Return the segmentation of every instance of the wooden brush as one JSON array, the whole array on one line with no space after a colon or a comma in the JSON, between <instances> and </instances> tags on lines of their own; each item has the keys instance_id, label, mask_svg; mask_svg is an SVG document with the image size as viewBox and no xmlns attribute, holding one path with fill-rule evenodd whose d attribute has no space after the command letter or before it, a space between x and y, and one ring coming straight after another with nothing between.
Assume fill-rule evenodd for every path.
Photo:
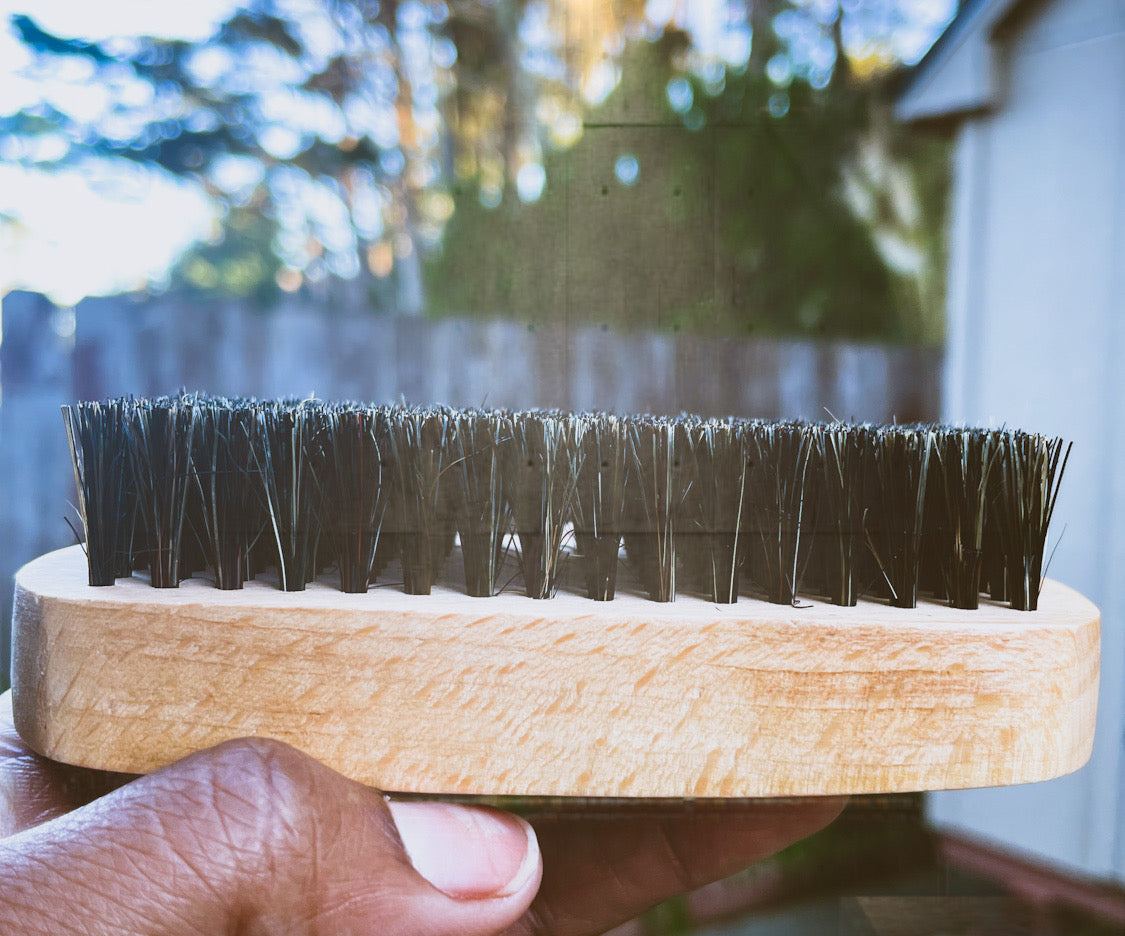
<instances>
[{"instance_id":1,"label":"wooden brush","mask_svg":"<svg viewBox=\"0 0 1125 936\"><path fill-rule=\"evenodd\" d=\"M353 778L385 790L432 794L640 797L745 797L910 791L1021 783L1058 776L1082 766L1092 747L1097 692L1099 613L1087 599L1042 577L1047 531L1069 449L1060 440L1016 431L720 420L219 400L187 395L154 401L120 400L65 408L86 543L39 558L17 573L12 684L17 728L34 750L70 764L142 773L224 739L257 734L285 740Z\"/></svg>"}]
</instances>

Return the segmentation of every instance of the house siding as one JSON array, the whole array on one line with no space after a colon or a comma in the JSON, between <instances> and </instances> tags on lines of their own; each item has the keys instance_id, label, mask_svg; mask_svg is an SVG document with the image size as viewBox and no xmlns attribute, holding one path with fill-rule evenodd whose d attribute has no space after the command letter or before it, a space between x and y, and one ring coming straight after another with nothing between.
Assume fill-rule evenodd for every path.
<instances>
[{"instance_id":1,"label":"house siding","mask_svg":"<svg viewBox=\"0 0 1125 936\"><path fill-rule=\"evenodd\" d=\"M1125 5L1116 0L1061 0L1026 4L993 42L1003 87L1002 104L993 112L963 121L958 131L949 279L949 333L944 412L947 420L1028 426L1075 441L1057 509L1055 535L1066 528L1049 574L1078 588L1099 604L1103 614L1102 677L1095 754L1087 768L1068 778L1021 788L937 794L930 799L930 814L936 825L998 842L1082 874L1125 881L1125 691L1125 435L1120 431L1125 385L1125 149Z\"/></svg>"}]
</instances>

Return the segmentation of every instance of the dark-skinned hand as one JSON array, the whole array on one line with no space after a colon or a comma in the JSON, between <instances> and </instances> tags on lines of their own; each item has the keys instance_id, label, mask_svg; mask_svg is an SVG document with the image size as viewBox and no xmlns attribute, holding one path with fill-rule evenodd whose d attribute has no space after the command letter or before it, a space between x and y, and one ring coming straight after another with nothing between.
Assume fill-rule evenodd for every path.
<instances>
[{"instance_id":1,"label":"dark-skinned hand","mask_svg":"<svg viewBox=\"0 0 1125 936\"><path fill-rule=\"evenodd\" d=\"M165 936L316 934L323 936L489 936L493 934L574 936L604 932L667 897L724 877L820 829L839 813L843 801L828 798L691 806L558 810L527 821L496 809L434 802L396 801L347 779L283 743L258 739L227 742L140 778L65 767L28 751L12 727L9 693L0 700L0 933Z\"/></svg>"}]
</instances>

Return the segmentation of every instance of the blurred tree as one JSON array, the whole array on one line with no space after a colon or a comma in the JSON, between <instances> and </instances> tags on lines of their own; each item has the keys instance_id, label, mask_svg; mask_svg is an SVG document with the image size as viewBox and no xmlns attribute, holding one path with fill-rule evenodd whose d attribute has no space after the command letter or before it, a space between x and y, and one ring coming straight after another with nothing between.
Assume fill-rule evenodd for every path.
<instances>
[{"instance_id":1,"label":"blurred tree","mask_svg":"<svg viewBox=\"0 0 1125 936\"><path fill-rule=\"evenodd\" d=\"M781 184L775 203L813 183L807 210L828 210L823 230L767 229L787 213L762 207L760 228L731 215L715 234L741 298L735 303L685 291L661 313L664 324L741 329L746 309L772 329L829 321L813 307L771 294L762 264L808 262L832 278L856 267L856 290L867 291L874 276L882 296L888 274L870 263L870 219L841 207L839 167L855 159L861 134L872 126L863 107L841 94L844 56L865 74L888 68L908 53L894 44L921 20L914 0L725 0L687 4L642 0L251 0L234 6L213 35L199 42L140 36L97 41L46 30L30 14L12 17L11 26L32 56L26 76L103 89L101 107L71 106L44 81L40 98L0 120L5 156L39 168L114 159L144 163L199 183L220 207L222 222L211 241L186 254L172 275L173 286L266 299L272 291L351 284L377 307L414 311L423 308L422 260L446 249L430 273L487 239L513 244L512 228L499 226L522 203L540 202L511 224L533 225L552 215L552 193L561 185L571 148L593 145L587 111L628 97L636 61L658 76L656 105L684 128L673 148L687 175L705 173L710 154L771 145L753 157L757 192ZM884 202L885 173L855 170L849 192L869 192L863 206ZM722 157L714 186L743 186L737 159ZM477 278L519 276L512 258L493 269L478 265ZM475 308L504 309L466 283ZM856 245L846 263L840 245L854 234ZM740 137L715 142L723 122ZM451 284L440 297L445 308L456 307ZM838 97L849 119L831 116ZM858 333L896 332L864 325Z\"/></svg>"},{"instance_id":2,"label":"blurred tree","mask_svg":"<svg viewBox=\"0 0 1125 936\"><path fill-rule=\"evenodd\" d=\"M786 4L776 3L764 21L783 24L757 41L746 67L715 68L715 62L692 60L698 51L689 34L666 27L657 41L629 43L620 59L621 81L600 105L589 109L572 142L548 152L534 185L495 190L481 174L462 172L453 190L456 207L437 256L427 266L430 307L447 314L509 316L532 322L663 328L714 334L798 334L934 344L942 339L944 220L948 181L948 152L944 140L914 137L892 123L884 95L897 61L864 45L857 70L836 54L787 51ZM826 31L826 42L842 43L838 29Z\"/></svg>"},{"instance_id":3,"label":"blurred tree","mask_svg":"<svg viewBox=\"0 0 1125 936\"><path fill-rule=\"evenodd\" d=\"M469 25L455 25L445 4L410 0L250 0L236 8L209 39L199 42L140 36L96 42L52 35L28 15L13 16L11 26L34 57L27 76L95 85L107 91L103 108L68 108L49 93L0 122L0 134L24 142L16 158L39 167L84 164L92 160L123 159L151 165L198 182L221 207L224 222L213 240L186 256L173 274L174 285L246 296L330 279L353 280L362 273L384 280L402 266L417 268L418 251L436 243L451 207L441 188L447 153L443 113L455 83L458 50L450 36L459 34L470 47L477 36L504 35L502 7L474 6Z\"/></svg>"}]
</instances>

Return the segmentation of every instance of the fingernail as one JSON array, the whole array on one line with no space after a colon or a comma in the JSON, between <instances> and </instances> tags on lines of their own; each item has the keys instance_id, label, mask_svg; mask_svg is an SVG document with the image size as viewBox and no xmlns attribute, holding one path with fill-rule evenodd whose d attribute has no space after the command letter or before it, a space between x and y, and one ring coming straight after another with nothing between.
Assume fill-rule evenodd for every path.
<instances>
[{"instance_id":1,"label":"fingernail","mask_svg":"<svg viewBox=\"0 0 1125 936\"><path fill-rule=\"evenodd\" d=\"M389 807L405 849L415 869L435 887L454 898L469 899L506 897L521 891L538 872L540 860L536 835L528 823L512 814L488 808L439 803L389 801Z\"/></svg>"}]
</instances>

